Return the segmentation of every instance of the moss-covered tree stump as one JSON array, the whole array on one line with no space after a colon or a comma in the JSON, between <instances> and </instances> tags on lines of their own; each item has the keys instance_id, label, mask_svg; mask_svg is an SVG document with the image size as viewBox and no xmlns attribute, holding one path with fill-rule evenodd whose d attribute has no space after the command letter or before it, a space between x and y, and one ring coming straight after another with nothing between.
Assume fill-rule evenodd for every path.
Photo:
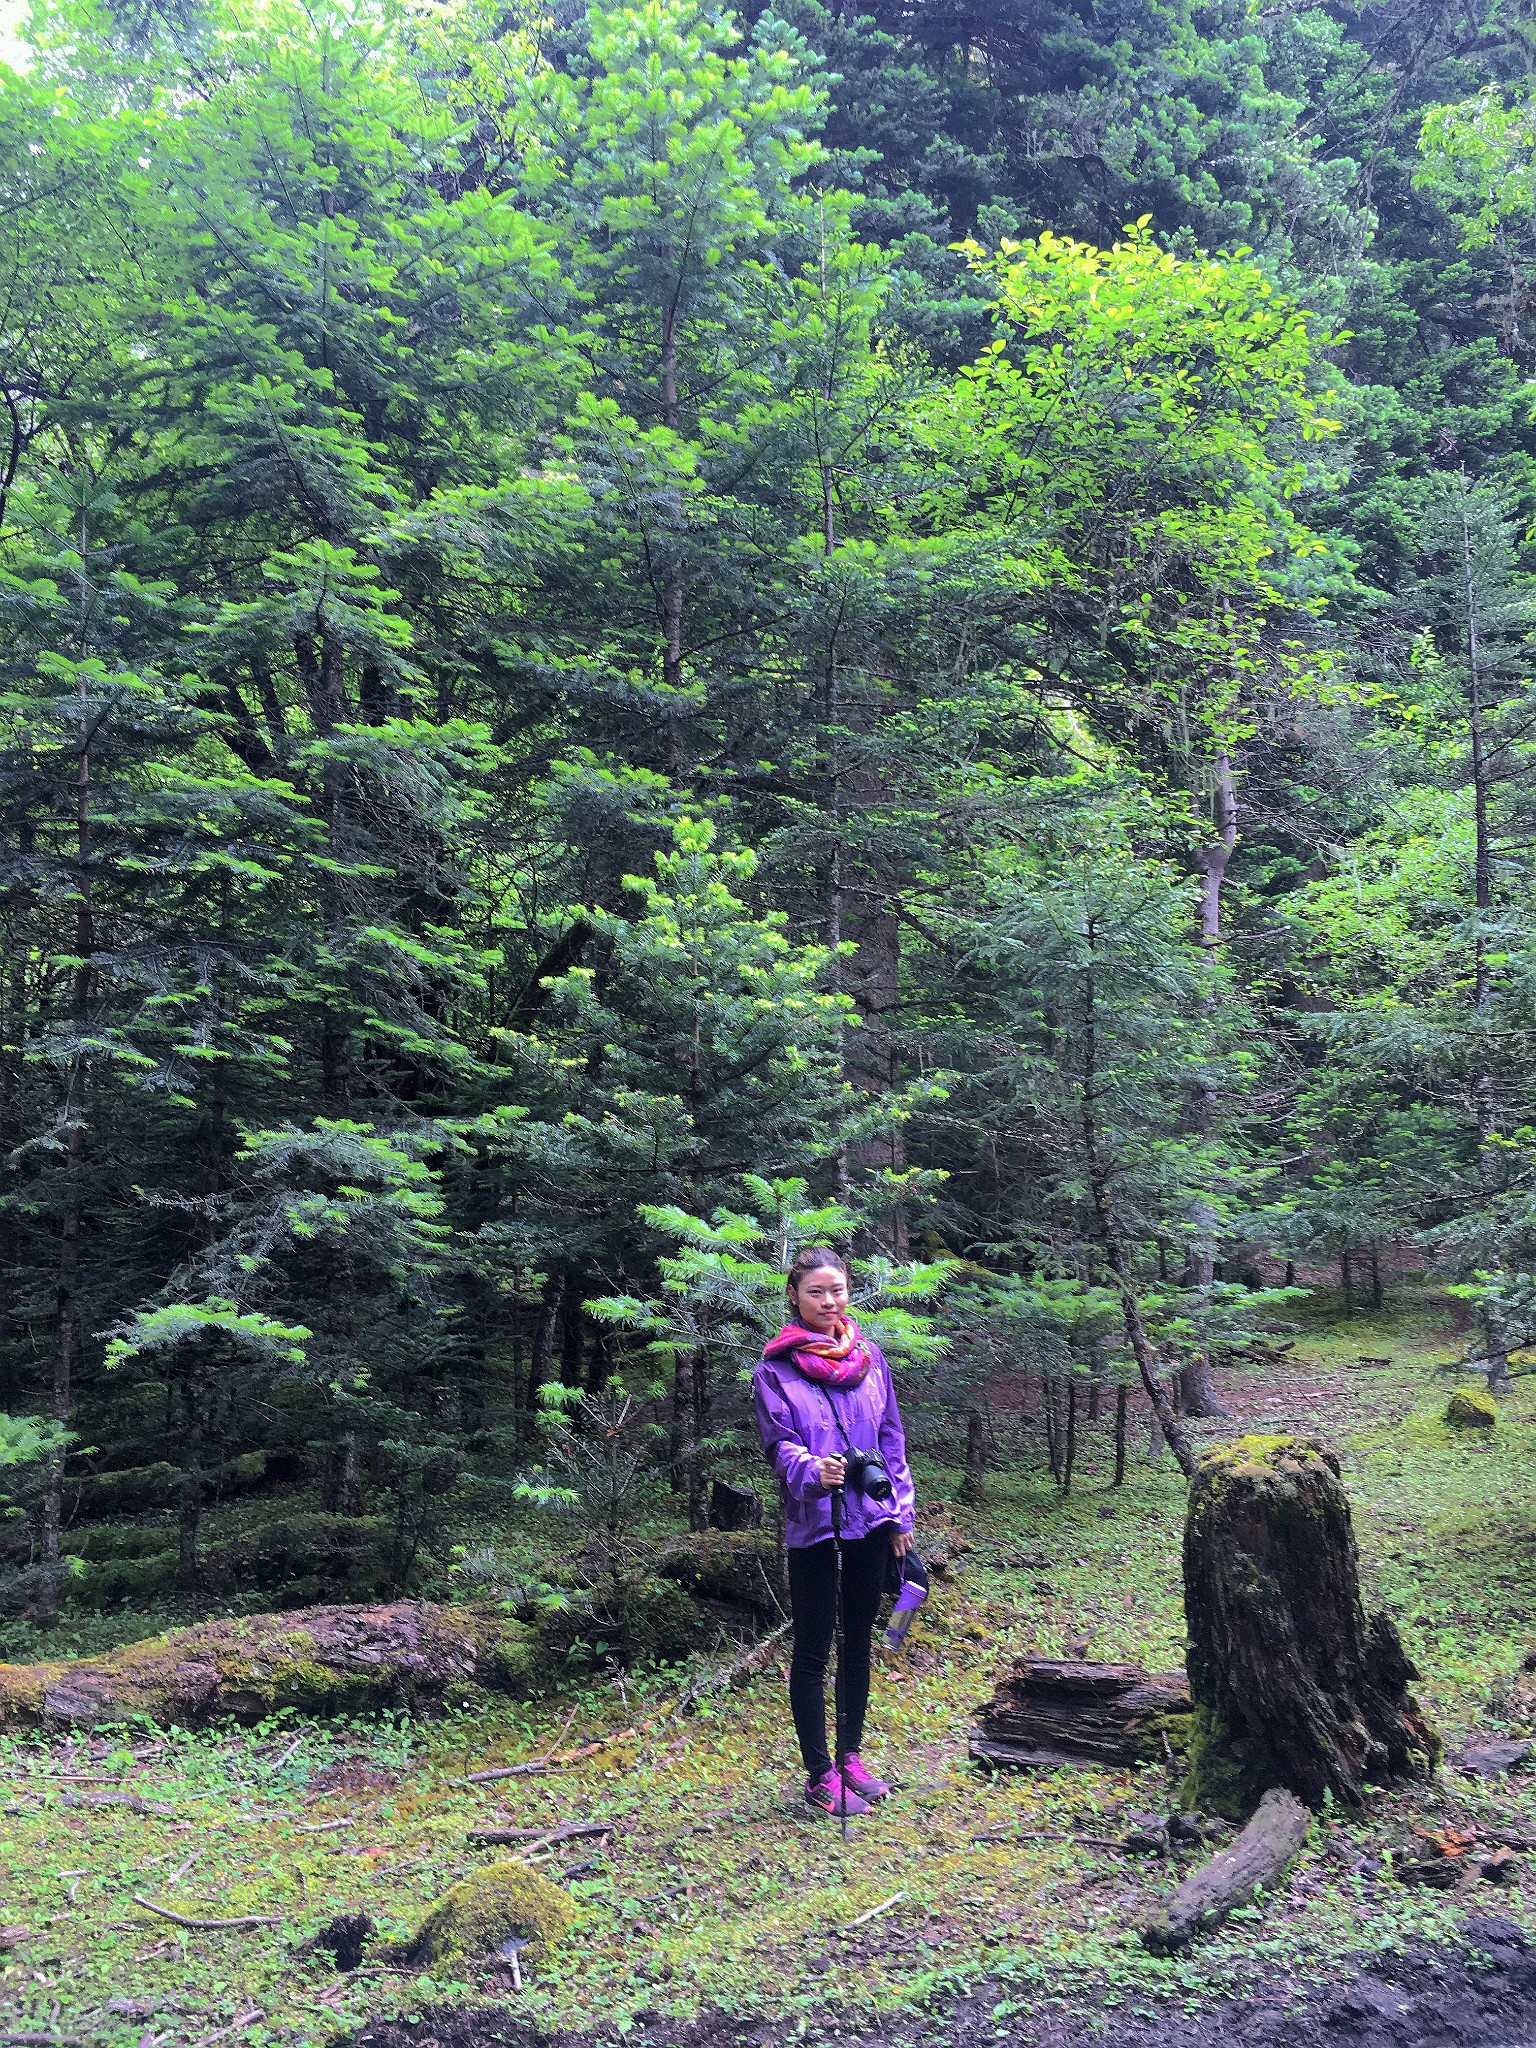
<instances>
[{"instance_id":1,"label":"moss-covered tree stump","mask_svg":"<svg viewBox=\"0 0 1536 2048\"><path fill-rule=\"evenodd\" d=\"M402 1703L430 1711L463 1696L467 1687L523 1694L533 1684L532 1632L497 1613L408 1601L373 1607L331 1607L210 1621L78 1662L0 1666L0 1727L93 1725L140 1716L162 1725L199 1723L222 1717L253 1722L283 1707L318 1716L347 1715Z\"/></svg>"},{"instance_id":2,"label":"moss-covered tree stump","mask_svg":"<svg viewBox=\"0 0 1536 2048\"><path fill-rule=\"evenodd\" d=\"M1451 1395L1444 1412L1444 1420L1450 1427L1458 1429L1484 1429L1496 1427L1499 1418L1498 1409L1493 1399L1485 1390L1475 1387L1465 1387L1457 1390Z\"/></svg>"},{"instance_id":3,"label":"moss-covered tree stump","mask_svg":"<svg viewBox=\"0 0 1536 2048\"><path fill-rule=\"evenodd\" d=\"M1430 1772L1440 1747L1406 1686L1417 1676L1387 1615L1365 1615L1351 1513L1335 1456L1315 1440L1258 1436L1215 1447L1202 1456L1192 1481L1183 1544L1189 1683L1196 1708L1184 1804L1243 1819L1273 1785L1287 1787L1314 1808L1327 1793L1353 1806L1367 1785Z\"/></svg>"},{"instance_id":4,"label":"moss-covered tree stump","mask_svg":"<svg viewBox=\"0 0 1536 2048\"><path fill-rule=\"evenodd\" d=\"M419 1968L443 1962L516 1954L520 1967L537 1962L566 1937L576 1913L569 1896L522 1862L508 1861L489 1865L458 1882L430 1909L414 1936L397 1951L406 1966Z\"/></svg>"}]
</instances>

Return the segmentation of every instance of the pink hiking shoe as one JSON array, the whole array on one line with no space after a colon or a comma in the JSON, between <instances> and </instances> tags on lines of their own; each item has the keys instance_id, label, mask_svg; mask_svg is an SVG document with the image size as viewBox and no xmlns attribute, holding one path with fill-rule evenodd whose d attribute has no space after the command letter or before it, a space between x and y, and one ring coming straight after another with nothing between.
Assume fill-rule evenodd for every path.
<instances>
[{"instance_id":1,"label":"pink hiking shoe","mask_svg":"<svg viewBox=\"0 0 1536 2048\"><path fill-rule=\"evenodd\" d=\"M879 1779L869 1772L856 1752L851 1752L844 1758L843 1775L850 1790L866 1802L872 1803L888 1796L891 1789L889 1784Z\"/></svg>"},{"instance_id":2,"label":"pink hiking shoe","mask_svg":"<svg viewBox=\"0 0 1536 2048\"><path fill-rule=\"evenodd\" d=\"M807 1779L804 1796L810 1807L839 1819L845 1813L851 1817L867 1814L870 1810L869 1802L857 1794L851 1780L841 1780L834 1766L814 1779Z\"/></svg>"}]
</instances>

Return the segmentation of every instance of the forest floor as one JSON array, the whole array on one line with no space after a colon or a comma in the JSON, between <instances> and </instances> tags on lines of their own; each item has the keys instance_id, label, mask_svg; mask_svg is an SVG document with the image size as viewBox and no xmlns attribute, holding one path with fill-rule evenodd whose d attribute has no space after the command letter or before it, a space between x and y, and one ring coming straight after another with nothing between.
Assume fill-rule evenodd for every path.
<instances>
[{"instance_id":1,"label":"forest floor","mask_svg":"<svg viewBox=\"0 0 1536 2048\"><path fill-rule=\"evenodd\" d=\"M1179 1960L1153 1959L1128 1930L1177 1877L1171 1865L1109 1848L1134 1815L1168 1810L1176 1786L1165 1768L986 1777L967 1762L967 1732L1001 1665L1026 1649L1176 1667L1181 1657L1179 1542L1184 1486L1171 1464L1134 1461L1125 1487L1110 1489L1108 1431L1091 1430L1070 1499L1035 1470L994 1473L985 1506L961 1512L973 1546L921 1615L907 1653L877 1675L867 1755L898 1789L849 1839L804 1809L776 1670L683 1719L667 1711L677 1676L606 1685L534 1707L503 1703L432 1721L398 1717L339 1725L280 1718L256 1728L12 1738L0 1743L2 1920L30 1933L0 1959L0 2044L70 2037L112 2048L323 2043L358 2034L378 2048L435 2040L450 2048L553 2034L667 2044L829 2039L1064 2045L1098 2023L1124 2041L1530 2039L1536 1972L1509 1942L1536 1919L1536 1859L1514 1858L1512 1883L1495 1888L1468 1869L1448 1891L1398 1881L1392 1856L1424 1847L1415 1830L1536 1828L1536 1773L1473 1779L1448 1766L1434 1783L1380 1794L1362 1816L1324 1813L1281 1891ZM1209 1441L1250 1430L1318 1433L1337 1447L1355 1505L1368 1602L1390 1607L1424 1676L1418 1693L1448 1744L1533 1731L1509 1716L1508 1684L1536 1637L1536 1377L1516 1382L1495 1431L1461 1436L1438 1420L1453 1382L1435 1370L1458 1353L1447 1304L1428 1287L1400 1286L1384 1314L1343 1323L1326 1295L1304 1304L1290 1364L1223 1375L1233 1421L1198 1426ZM607 1842L576 1844L546 1863L579 1907L574 1937L514 1995L500 1973L426 1976L369 1962L346 1975L299 1945L338 1912L367 1912L385 1936L405 1935L451 1882L501 1853L469 1844L472 1827L552 1827L567 1821L612 1823ZM1483 2032L1405 2032L1410 1979L1471 2012L1455 1983L1490 1986ZM637 1725L641 1731L573 1767L490 1785L464 1783L474 1773ZM267 1926L194 1933L145 1912L135 1895L192 1918L273 1917ZM1462 1942L1470 1915L1492 1915L1503 1976ZM1236 2031L1214 2016L1236 1989L1249 2000ZM953 1487L953 1468L919 1471L930 1495ZM1367 2001L1350 2025L1339 1996Z\"/></svg>"}]
</instances>

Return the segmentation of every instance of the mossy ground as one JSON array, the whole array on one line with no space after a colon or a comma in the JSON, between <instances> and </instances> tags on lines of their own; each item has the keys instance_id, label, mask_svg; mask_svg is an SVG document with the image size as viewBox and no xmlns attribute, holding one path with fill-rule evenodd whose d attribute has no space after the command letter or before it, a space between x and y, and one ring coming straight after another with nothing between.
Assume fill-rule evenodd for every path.
<instances>
[{"instance_id":1,"label":"mossy ground","mask_svg":"<svg viewBox=\"0 0 1536 2048\"><path fill-rule=\"evenodd\" d=\"M1052 1998L1133 2008L1169 1994L1195 2003L1252 1976L1316 1976L1359 1948L1451 1934L1470 1905L1536 1920L1536 1873L1506 1892L1466 1879L1450 1894L1397 1883L1384 1856L1429 1829L1495 1818L1536 1831L1536 1776L1467 1781L1448 1769L1435 1784L1383 1795L1362 1818L1323 1817L1281 1895L1178 1961L1156 1961L1126 1936L1129 1922L1173 1881L1169 1868L1064 1837L1117 1835L1123 1813L1167 1808L1175 1786L1165 1768L985 1779L966 1764L966 1730L1002 1659L1028 1648L1175 1666L1182 1647L1178 1556L1185 1487L1172 1467L1134 1462L1126 1488L1110 1491L1108 1442L1092 1437L1072 1499L1061 1501L1036 1466L993 1475L984 1507L962 1511L976 1548L930 1602L905 1660L878 1676L867 1754L900 1788L850 1842L803 1810L777 1671L686 1719L663 1711L681 1687L675 1674L606 1684L536 1707L479 1699L435 1723L396 1716L323 1727L280 1716L252 1731L134 1732L2 1744L4 1919L35 1931L0 1975L0 2016L15 2031L60 2029L115 2048L213 2041L323 2044L368 2014L511 1996L505 1979L463 1964L404 1974L376 1963L344 1978L298 1945L337 1912L368 1911L385 1939L404 1940L452 1883L510 1852L468 1842L471 1827L611 1820L609 1844L573 1843L538 1868L565 1883L579 1913L570 1943L529 1979L518 2008L546 2024L667 2038L666 2017L716 2007L779 2020L806 2035L927 2009L926 2036L941 2039L943 2002L983 1980L996 1986L998 2038L1031 2039L1027 2016ZM1434 1369L1457 1353L1445 1304L1425 1288L1401 1289L1385 1316L1339 1324L1326 1298L1312 1303L1291 1366L1225 1375L1233 1423L1200 1425L1203 1438L1294 1430L1334 1444L1353 1500L1370 1600L1390 1606L1424 1675L1419 1696L1448 1739L1506 1732L1487 1700L1536 1640L1530 1573L1536 1545L1536 1380L1516 1380L1494 1432L1456 1433L1442 1421L1448 1383ZM640 1723L644 1731L569 1769L472 1788L466 1775ZM194 1934L143 1912L135 1892L194 1918L276 1914L277 1926ZM936 1466L919 1473L928 1495L952 1495L958 1474ZM839 1931L900 1890L900 1902L862 1927Z\"/></svg>"}]
</instances>

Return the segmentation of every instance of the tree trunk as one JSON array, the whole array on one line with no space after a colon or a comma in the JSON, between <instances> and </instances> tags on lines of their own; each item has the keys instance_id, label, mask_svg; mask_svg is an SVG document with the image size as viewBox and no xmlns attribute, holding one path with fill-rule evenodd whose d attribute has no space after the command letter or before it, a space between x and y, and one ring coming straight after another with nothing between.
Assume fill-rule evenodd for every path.
<instances>
[{"instance_id":1,"label":"tree trunk","mask_svg":"<svg viewBox=\"0 0 1536 2048\"><path fill-rule=\"evenodd\" d=\"M195 1339L182 1346L182 1404L183 1456L179 1483L177 1590L195 1594L199 1586L198 1543L205 1482L205 1446L207 1411L207 1363L204 1340Z\"/></svg>"},{"instance_id":2,"label":"tree trunk","mask_svg":"<svg viewBox=\"0 0 1536 2048\"><path fill-rule=\"evenodd\" d=\"M557 1268L546 1280L534 1335L527 1396L518 1416L517 1442L520 1456L533 1440L539 1413L539 1391L552 1377L556 1329L564 1296L566 1278L564 1268Z\"/></svg>"},{"instance_id":3,"label":"tree trunk","mask_svg":"<svg viewBox=\"0 0 1536 2048\"><path fill-rule=\"evenodd\" d=\"M71 979L71 1026L73 1039L62 1109L65 1145L64 1194L57 1273L50 1413L56 1422L67 1427L71 1417L79 1341L79 1280L81 1220L85 1156L86 1052L95 941L90 860L92 840L90 746L87 740L79 751L76 776L75 965ZM41 1573L36 1608L38 1624L49 1627L57 1620L63 1572L61 1550L66 1451L61 1448L48 1464L41 1516ZM82 732L91 730L84 722L85 682L81 680Z\"/></svg>"},{"instance_id":4,"label":"tree trunk","mask_svg":"<svg viewBox=\"0 0 1536 2048\"><path fill-rule=\"evenodd\" d=\"M1123 1323L1127 1340L1156 1420L1186 1478L1193 1475L1195 1464L1193 1453L1154 1368L1152 1350L1144 1326L1124 1244L1113 1209L1108 1167L1102 1156L1097 1118L1098 1092L1096 980L1091 970L1084 979L1084 1058L1082 1104L1082 1135L1095 1228L1107 1263L1120 1292Z\"/></svg>"},{"instance_id":5,"label":"tree trunk","mask_svg":"<svg viewBox=\"0 0 1536 2048\"><path fill-rule=\"evenodd\" d=\"M1364 1613L1349 1502L1333 1454L1313 1440L1248 1438L1205 1452L1191 1486L1184 1536L1184 1573L1189 1675L1197 1712L1197 1733L1183 1803L1237 1818L1250 1813L1268 1788L1283 1785L1315 1809L1326 1795L1358 1807L1367 1784L1430 1774L1440 1746L1406 1687L1416 1674L1387 1615Z\"/></svg>"},{"instance_id":6,"label":"tree trunk","mask_svg":"<svg viewBox=\"0 0 1536 2048\"><path fill-rule=\"evenodd\" d=\"M985 1496L986 1450L986 1424L984 1415L978 1407L972 1406L967 1415L965 1474L960 1490L960 1497L969 1504L979 1504Z\"/></svg>"},{"instance_id":7,"label":"tree trunk","mask_svg":"<svg viewBox=\"0 0 1536 2048\"><path fill-rule=\"evenodd\" d=\"M1471 526L1467 513L1468 481L1464 470L1461 477L1461 519L1465 610L1468 665L1470 742L1474 814L1474 891L1476 927L1472 997L1474 1021L1486 1024L1492 986L1488 925L1493 905L1493 864L1489 809L1490 776L1485 752L1483 671ZM1497 1122L1494 1080L1480 1039L1475 1032L1470 1043L1480 1056L1474 1080L1474 1109L1478 1150L1479 1189L1486 1193L1493 1177L1492 1151Z\"/></svg>"},{"instance_id":8,"label":"tree trunk","mask_svg":"<svg viewBox=\"0 0 1536 2048\"><path fill-rule=\"evenodd\" d=\"M358 1456L355 1433L349 1429L341 1432L330 1446L323 1490L323 1506L327 1511L349 1517L358 1517L363 1513Z\"/></svg>"},{"instance_id":9,"label":"tree trunk","mask_svg":"<svg viewBox=\"0 0 1536 2048\"><path fill-rule=\"evenodd\" d=\"M1114 1434L1114 1448L1115 1456L1113 1486L1118 1487L1124 1484L1126 1472L1128 1401L1128 1388L1122 1383L1116 1387L1116 1400Z\"/></svg>"},{"instance_id":10,"label":"tree trunk","mask_svg":"<svg viewBox=\"0 0 1536 2048\"><path fill-rule=\"evenodd\" d=\"M1209 1349L1201 1348L1190 1360L1181 1366L1179 1374L1179 1404L1181 1413L1199 1418L1227 1418L1231 1412L1221 1401L1215 1385Z\"/></svg>"},{"instance_id":11,"label":"tree trunk","mask_svg":"<svg viewBox=\"0 0 1536 2048\"><path fill-rule=\"evenodd\" d=\"M518 1689L520 1669L515 1653L526 1632L494 1611L403 1602L377 1607L328 1607L209 1621L90 1659L38 1665L0 1665L0 1727L85 1727L133 1718L164 1726L201 1724L222 1716L254 1723L288 1707L299 1714L344 1717L405 1702L428 1712L460 1698L471 1684L498 1691Z\"/></svg>"},{"instance_id":12,"label":"tree trunk","mask_svg":"<svg viewBox=\"0 0 1536 2048\"><path fill-rule=\"evenodd\" d=\"M1237 841L1237 810L1235 781L1229 753L1223 748L1213 766L1213 809L1214 839L1196 856L1202 873L1201 904L1201 946L1213 955L1222 945L1222 889ZM1219 1397L1214 1383L1208 1345L1202 1344L1196 1355L1185 1362L1180 1372L1180 1407L1184 1414L1199 1418L1225 1418L1230 1413ZM1191 1246L1186 1281L1208 1302L1214 1277L1216 1214L1208 1202L1199 1202L1194 1213L1195 1238ZM1198 1089L1195 1107L1196 1126L1203 1133L1209 1133L1215 1114L1215 1088L1207 1082Z\"/></svg>"},{"instance_id":13,"label":"tree trunk","mask_svg":"<svg viewBox=\"0 0 1536 2048\"><path fill-rule=\"evenodd\" d=\"M1339 1262L1344 1316L1346 1320L1352 1319L1354 1314L1354 1298L1352 1256L1348 1250L1341 1252Z\"/></svg>"},{"instance_id":14,"label":"tree trunk","mask_svg":"<svg viewBox=\"0 0 1536 2048\"><path fill-rule=\"evenodd\" d=\"M709 1354L706 1346L700 1344L692 1351L690 1376L688 1490L690 1528L697 1533L708 1527L707 1501L710 1475L706 1469L705 1444L711 1429L711 1392L709 1380Z\"/></svg>"},{"instance_id":15,"label":"tree trunk","mask_svg":"<svg viewBox=\"0 0 1536 2048\"><path fill-rule=\"evenodd\" d=\"M1064 1496L1070 1495L1074 1471L1077 1440L1077 1421L1078 1391L1076 1378L1068 1378L1066 1387L1067 1403L1063 1465L1062 1492Z\"/></svg>"},{"instance_id":16,"label":"tree trunk","mask_svg":"<svg viewBox=\"0 0 1536 2048\"><path fill-rule=\"evenodd\" d=\"M1061 1469L1057 1389L1058 1383L1054 1376L1041 1375L1041 1418L1052 1481L1059 1487L1061 1480Z\"/></svg>"},{"instance_id":17,"label":"tree trunk","mask_svg":"<svg viewBox=\"0 0 1536 2048\"><path fill-rule=\"evenodd\" d=\"M1384 1294L1381 1275L1379 1242L1373 1240L1369 1247L1368 1254L1371 1285L1371 1304L1373 1311L1380 1313L1384 1306Z\"/></svg>"}]
</instances>

